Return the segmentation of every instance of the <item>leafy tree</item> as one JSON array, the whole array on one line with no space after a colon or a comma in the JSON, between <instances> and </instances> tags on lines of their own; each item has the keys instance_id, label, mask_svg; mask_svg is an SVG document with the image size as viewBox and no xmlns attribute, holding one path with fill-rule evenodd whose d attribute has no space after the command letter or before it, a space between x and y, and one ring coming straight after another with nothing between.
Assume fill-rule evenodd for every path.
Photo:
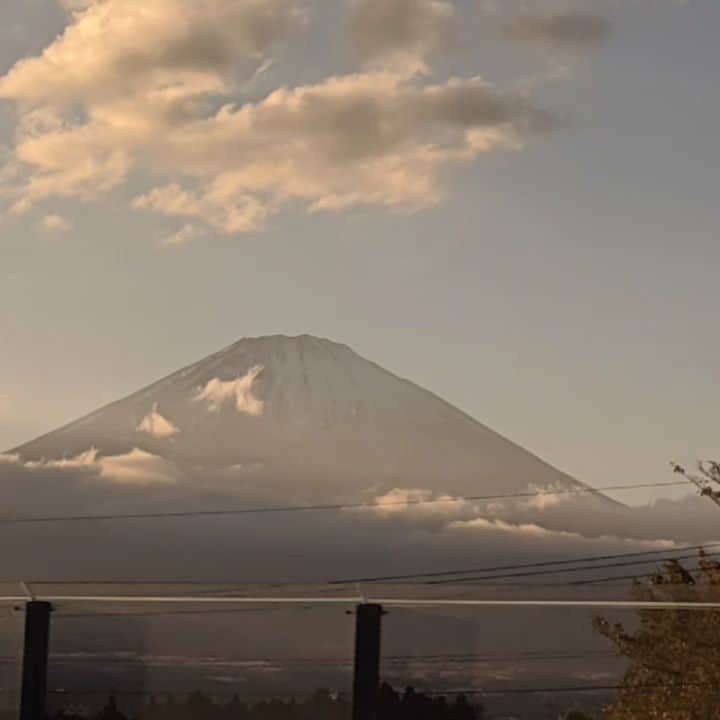
<instances>
[{"instance_id":1,"label":"leafy tree","mask_svg":"<svg viewBox=\"0 0 720 720\"><path fill-rule=\"evenodd\" d=\"M720 612L712 610L659 609L642 609L637 612L637 626L631 631L622 624L612 624L604 618L594 619L595 628L612 642L619 654L628 659L630 663L621 681L616 702L605 711L605 720L720 720ZM688 570L676 561L669 561L647 582L634 582L632 596L641 601L720 602L720 564L700 552L697 570Z\"/></svg>"},{"instance_id":2,"label":"leafy tree","mask_svg":"<svg viewBox=\"0 0 720 720\"><path fill-rule=\"evenodd\" d=\"M698 473L689 472L683 467L675 463L671 463L674 472L684 477L699 489L701 495L708 497L717 504L720 505L720 464L716 461L698 462Z\"/></svg>"}]
</instances>

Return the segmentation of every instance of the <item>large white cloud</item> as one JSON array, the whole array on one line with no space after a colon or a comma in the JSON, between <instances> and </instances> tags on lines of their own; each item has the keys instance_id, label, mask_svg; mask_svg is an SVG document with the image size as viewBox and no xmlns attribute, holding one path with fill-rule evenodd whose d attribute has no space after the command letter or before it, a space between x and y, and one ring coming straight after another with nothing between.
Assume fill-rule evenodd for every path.
<instances>
[{"instance_id":1,"label":"large white cloud","mask_svg":"<svg viewBox=\"0 0 720 720\"><path fill-rule=\"evenodd\" d=\"M243 58L260 57L289 27L299 15L290 0L206 0L202 3L176 0L85 0L62 35L52 42L40 56L20 60L0 82L1 94L27 105L63 105L74 102L91 105L165 89L176 91L178 99L186 100L201 93L222 91L236 64Z\"/></svg>"},{"instance_id":2,"label":"large white cloud","mask_svg":"<svg viewBox=\"0 0 720 720\"><path fill-rule=\"evenodd\" d=\"M301 206L312 212L335 211L358 205L417 208L441 201L446 170L497 148L519 148L528 137L556 128L554 116L536 107L529 98L507 93L476 77L430 81L384 61L399 53L423 63L441 43L452 9L447 3L425 0L397 3L385 8L397 22L377 29L373 40L366 18L379 7L368 0L353 5L352 33L367 62L379 61L381 67L349 75L332 76L292 88L282 87L251 102L243 98L249 80L268 67L271 48L302 16L292 0L212 0L203 4L184 0L74 0L68 28L38 56L19 61L0 81L0 97L15 103L19 118L14 153L2 174L0 189L18 214L51 197L75 197L88 201L126 182L135 169L161 180L138 196L133 206L231 234L256 231L284 206Z\"/></svg>"},{"instance_id":3,"label":"large white cloud","mask_svg":"<svg viewBox=\"0 0 720 720\"><path fill-rule=\"evenodd\" d=\"M553 129L554 117L534 107L527 99L505 94L479 78L454 78L436 85L421 85L398 74L377 72L329 78L321 83L276 91L260 102L222 108L215 116L171 131L157 161L205 181L200 192L191 192L176 184L160 187L135 200L136 207L151 208L175 217L200 217L228 233L258 228L278 205L294 200L304 202L311 211L334 211L357 205L418 207L434 203L442 198L441 172L450 165L468 162L496 147L519 147L524 137Z\"/></svg>"},{"instance_id":4,"label":"large white cloud","mask_svg":"<svg viewBox=\"0 0 720 720\"><path fill-rule=\"evenodd\" d=\"M245 72L252 75L253 65L301 17L292 0L210 0L200 3L178 0L87 0L65 3L73 12L68 28L38 56L19 60L0 81L0 97L16 102L20 115L14 164L29 168L29 176L15 198L14 211L23 213L36 203L52 196L91 198L124 182L144 148L152 147L165 128L207 115L213 109L213 98L231 92L245 61L249 64Z\"/></svg>"}]
</instances>

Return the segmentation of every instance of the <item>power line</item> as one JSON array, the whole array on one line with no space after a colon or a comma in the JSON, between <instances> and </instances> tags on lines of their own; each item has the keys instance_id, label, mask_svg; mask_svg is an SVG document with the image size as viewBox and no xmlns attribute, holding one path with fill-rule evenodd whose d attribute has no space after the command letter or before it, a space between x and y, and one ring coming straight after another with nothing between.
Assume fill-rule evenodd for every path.
<instances>
[{"instance_id":1,"label":"power line","mask_svg":"<svg viewBox=\"0 0 720 720\"><path fill-rule=\"evenodd\" d=\"M485 581L490 580L523 577L553 575L574 572L585 572L589 570L604 569L616 567L625 567L646 564L658 561L655 559L646 559L623 562L605 563L576 567L548 568L539 570L481 576L477 577L466 577L454 579L431 580L421 584L430 585L481 584ZM673 560L694 559L696 554L680 555L666 559ZM720 554L720 552L713 552L706 556L713 557Z\"/></svg>"},{"instance_id":2,"label":"power line","mask_svg":"<svg viewBox=\"0 0 720 720\"><path fill-rule=\"evenodd\" d=\"M698 551L710 548L720 548L720 543L711 543L703 545L696 545L665 549L636 552L589 556L572 559L561 559L521 564L480 567L466 569L410 573L406 574L350 578L329 581L328 584L334 585L366 583L379 583L397 580L424 578L431 578L478 573L484 573L513 570L520 570L553 566L637 557L657 556L664 554L693 550ZM674 558L657 558L670 560Z\"/></svg>"},{"instance_id":3,"label":"power line","mask_svg":"<svg viewBox=\"0 0 720 720\"><path fill-rule=\"evenodd\" d=\"M562 566L580 564L580 567L563 569L562 572L589 570L611 567L694 558L695 555L678 555L673 553L720 548L720 543L685 546L674 548L579 557L519 564L501 565L441 571L418 572L399 575L374 576L319 581L272 581L168 580L34 580L26 583L30 587L45 586L117 586L121 587L148 586L166 587L171 586L226 586L211 591L217 593L228 593L244 587L289 587L322 588L326 586L351 585L418 579L417 583L401 583L407 586L434 584L451 584L453 580L442 583L434 583L423 580L451 576L463 576L472 574L533 568L551 568ZM501 576L485 576L474 578L458 577L457 582L468 580L483 580L530 576L524 573L514 573ZM627 558L648 558L630 563L588 565L597 561L621 559ZM637 575L615 576L587 581L593 582L651 576L656 573L645 573ZM544 587L537 584L518 583L517 587ZM496 583L497 587L512 587L513 583ZM706 557L717 557L719 551L706 553ZM564 583L552 583L546 587L562 587ZM570 585L579 584L584 581L572 581Z\"/></svg>"},{"instance_id":4,"label":"power line","mask_svg":"<svg viewBox=\"0 0 720 720\"><path fill-rule=\"evenodd\" d=\"M549 583L535 583L531 582L519 583L498 583L488 586L492 588L502 587L515 588L537 588L541 589L552 588L567 588L585 585L603 584L607 583L641 579L653 578L659 575L660 571L653 572L606 576L598 578L590 578L563 582ZM677 582L669 582L664 580L661 587L687 586L687 583L681 581ZM702 567L682 567L691 572L698 572L702 570Z\"/></svg>"},{"instance_id":5,"label":"power line","mask_svg":"<svg viewBox=\"0 0 720 720\"><path fill-rule=\"evenodd\" d=\"M483 502L551 496L598 494L605 492L659 487L686 486L691 483L684 480L671 482L608 486L596 488L570 488L560 491L542 491L521 493L429 499L409 499L394 501L382 501L296 506L279 506L229 509L108 514L53 516L24 516L0 518L0 526L47 523L106 521L148 520L269 514L303 512L345 511L371 509L384 509L394 506L413 506Z\"/></svg>"},{"instance_id":6,"label":"power line","mask_svg":"<svg viewBox=\"0 0 720 720\"><path fill-rule=\"evenodd\" d=\"M591 578L555 585L562 587L587 585L596 584L600 584L612 581L624 581L642 578L652 578L658 576L658 572L635 575L623 575L603 577L595 579ZM663 579L663 582L658 586L663 587L671 587L679 585L687 587L687 583L681 581L674 583L668 582ZM691 572L697 572L702 571L703 567L684 568Z\"/></svg>"}]
</instances>

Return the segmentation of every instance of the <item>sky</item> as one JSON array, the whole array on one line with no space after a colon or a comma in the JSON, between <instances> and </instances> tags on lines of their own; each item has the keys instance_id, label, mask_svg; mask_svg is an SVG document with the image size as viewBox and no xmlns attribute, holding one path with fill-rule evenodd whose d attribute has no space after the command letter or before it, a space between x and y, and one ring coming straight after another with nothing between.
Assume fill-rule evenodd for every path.
<instances>
[{"instance_id":1,"label":"sky","mask_svg":"<svg viewBox=\"0 0 720 720\"><path fill-rule=\"evenodd\" d=\"M716 85L720 8L715 0L503 0L207 0L25 0L0 6L0 448L11 447L107 403L245 336L310 333L346 343L371 360L426 387L560 468L594 485L672 481L667 463L717 457L718 358L717 195L720 177L720 99ZM639 503L663 491L623 496Z\"/></svg>"}]
</instances>

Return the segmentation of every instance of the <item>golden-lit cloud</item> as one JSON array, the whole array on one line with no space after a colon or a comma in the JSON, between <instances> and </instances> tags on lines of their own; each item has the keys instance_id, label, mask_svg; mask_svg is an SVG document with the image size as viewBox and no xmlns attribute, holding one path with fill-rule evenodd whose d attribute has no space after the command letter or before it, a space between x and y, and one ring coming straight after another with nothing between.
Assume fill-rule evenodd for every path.
<instances>
[{"instance_id":1,"label":"golden-lit cloud","mask_svg":"<svg viewBox=\"0 0 720 720\"><path fill-rule=\"evenodd\" d=\"M159 456L149 453L138 448L134 448L130 452L119 455L103 457L99 462L101 478L113 483L133 485L157 485L174 484L177 480L177 470L171 462Z\"/></svg>"},{"instance_id":2,"label":"golden-lit cloud","mask_svg":"<svg viewBox=\"0 0 720 720\"><path fill-rule=\"evenodd\" d=\"M168 234L161 238L160 242L160 246L165 248L174 247L187 244L202 236L204 231L191 224L186 224L176 232Z\"/></svg>"},{"instance_id":3,"label":"golden-lit cloud","mask_svg":"<svg viewBox=\"0 0 720 720\"><path fill-rule=\"evenodd\" d=\"M225 192L222 181L227 179L221 177L203 191L186 190L176 183L155 188L134 200L132 204L136 210L151 210L172 217L178 217L204 221L215 228L228 234L245 233L260 229L263 225L270 212L270 208L248 193ZM196 235L196 231L190 231L187 226L165 244L177 244L187 241Z\"/></svg>"},{"instance_id":4,"label":"golden-lit cloud","mask_svg":"<svg viewBox=\"0 0 720 720\"><path fill-rule=\"evenodd\" d=\"M92 448L73 457L31 461L24 461L17 455L3 455L6 464L15 464L29 470L63 470L85 472L111 483L145 486L175 484L180 476L177 468L168 460L138 448L134 448L128 452L115 455L102 456L97 449Z\"/></svg>"},{"instance_id":5,"label":"golden-lit cloud","mask_svg":"<svg viewBox=\"0 0 720 720\"><path fill-rule=\"evenodd\" d=\"M429 80L423 73L431 56L447 43L454 8L441 0L357 0L349 9L348 32L365 68L354 74L329 76L291 87L281 86L249 101L245 93L271 67L273 47L307 17L293 0L212 0L202 4L185 0L72 0L67 29L37 56L18 61L0 81L0 98L14 103L18 114L15 148L0 177L0 191L13 213L22 214L49 198L77 198L88 202L140 175L158 179L135 196L133 208L183 220L186 225L163 244L180 244L198 236L204 227L229 235L259 231L273 215L290 206L310 212L334 212L359 205L416 210L443 200L447 171L497 149L519 149L529 139L559 127L556 118L524 95L506 92L476 76ZM370 22L378 12L388 23Z\"/></svg>"},{"instance_id":6,"label":"golden-lit cloud","mask_svg":"<svg viewBox=\"0 0 720 720\"><path fill-rule=\"evenodd\" d=\"M458 500L447 494L439 493L427 489L409 488L395 488L375 498L373 510L381 516L392 516L400 514L412 513L422 515L456 515L461 514L471 505L463 500Z\"/></svg>"},{"instance_id":7,"label":"golden-lit cloud","mask_svg":"<svg viewBox=\"0 0 720 720\"><path fill-rule=\"evenodd\" d=\"M291 0L206 0L202 4L185 0L86 0L70 5L76 9L66 30L38 56L19 60L0 82L0 94L24 105L50 105L58 107L74 102L93 107L106 104L113 99L126 100L144 93L168 92L179 104L165 108L181 114L192 109L183 105L206 93L222 91L234 71L235 65L244 58L260 58L298 19L299 15Z\"/></svg>"},{"instance_id":8,"label":"golden-lit cloud","mask_svg":"<svg viewBox=\"0 0 720 720\"><path fill-rule=\"evenodd\" d=\"M215 378L209 381L196 396L196 401L205 403L209 411L216 412L229 402L233 403L238 412L252 416L259 416L263 414L264 402L256 397L253 392L253 386L257 378L263 371L263 366L256 366L249 369L245 375L232 381L225 381Z\"/></svg>"},{"instance_id":9,"label":"golden-lit cloud","mask_svg":"<svg viewBox=\"0 0 720 720\"><path fill-rule=\"evenodd\" d=\"M50 214L43 217L39 225L45 230L49 232L69 232L72 228L72 223L63 216L56 214Z\"/></svg>"},{"instance_id":10,"label":"golden-lit cloud","mask_svg":"<svg viewBox=\"0 0 720 720\"><path fill-rule=\"evenodd\" d=\"M154 404L152 409L141 421L138 426L136 431L145 433L155 438L164 439L174 436L180 432L179 428L159 412L157 404Z\"/></svg>"},{"instance_id":11,"label":"golden-lit cloud","mask_svg":"<svg viewBox=\"0 0 720 720\"><path fill-rule=\"evenodd\" d=\"M657 539L642 539L612 535L593 535L548 528L535 523L515 523L496 518L490 519L479 517L469 520L460 520L451 522L448 527L451 531L474 533L502 533L511 536L541 539L563 539L578 542L588 543L593 542L626 543L643 547L662 549L672 549L676 544L673 540L665 538Z\"/></svg>"},{"instance_id":12,"label":"golden-lit cloud","mask_svg":"<svg viewBox=\"0 0 720 720\"><path fill-rule=\"evenodd\" d=\"M442 196L439 173L449 165L467 162L496 147L518 147L523 137L553 128L555 119L523 98L506 95L478 78L448 80L444 84L420 86L397 75L384 72L333 77L317 84L277 90L260 102L224 108L212 118L169 131L162 160L207 181L194 192L175 183L157 188L135 200L134 207L152 209L171 216L201 218L219 230L232 233L259 229L278 206L293 200L304 202L310 211L332 211L359 205L419 207L437 202Z\"/></svg>"}]
</instances>

